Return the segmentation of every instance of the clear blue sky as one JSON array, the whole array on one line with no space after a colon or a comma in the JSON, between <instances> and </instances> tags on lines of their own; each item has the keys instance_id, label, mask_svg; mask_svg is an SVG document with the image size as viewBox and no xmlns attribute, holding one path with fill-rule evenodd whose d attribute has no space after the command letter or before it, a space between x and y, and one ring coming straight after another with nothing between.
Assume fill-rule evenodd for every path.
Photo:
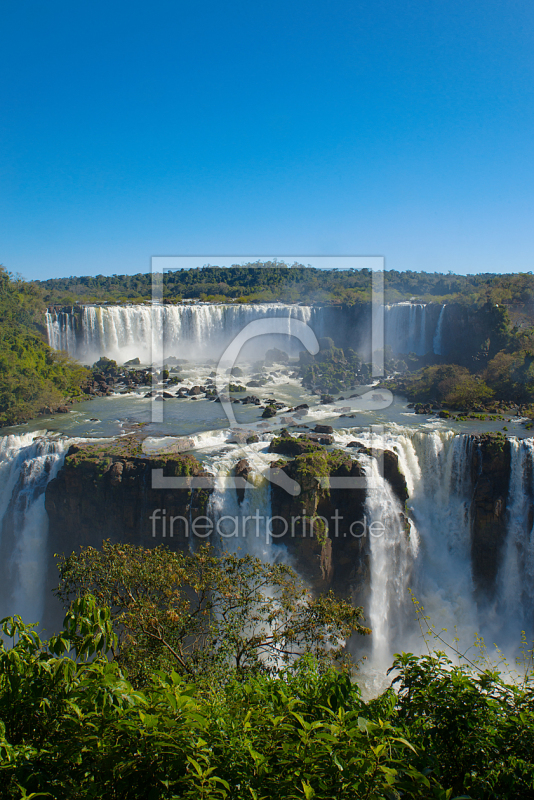
<instances>
[{"instance_id":1,"label":"clear blue sky","mask_svg":"<svg viewBox=\"0 0 534 800\"><path fill-rule=\"evenodd\" d=\"M121 1L21 0L0 5L0 262L27 278L148 271L151 255L283 253L384 255L387 268L462 272L533 271L534 5L530 0L371 0L312 0L184 3L179 0Z\"/></svg>"}]
</instances>

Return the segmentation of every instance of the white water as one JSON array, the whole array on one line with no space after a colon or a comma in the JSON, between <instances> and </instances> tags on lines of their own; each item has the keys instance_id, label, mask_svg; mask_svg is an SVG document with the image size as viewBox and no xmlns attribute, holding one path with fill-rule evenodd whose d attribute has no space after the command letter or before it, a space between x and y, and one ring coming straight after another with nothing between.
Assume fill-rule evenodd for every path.
<instances>
[{"instance_id":1,"label":"white water","mask_svg":"<svg viewBox=\"0 0 534 800\"><path fill-rule=\"evenodd\" d=\"M218 477L214 491L210 497L208 509L208 515L214 524L215 541L220 552L227 552L240 555L251 555L259 558L265 562L287 561L287 552L284 547L274 543L271 533L271 495L269 482L263 473L272 459L272 455L265 452L267 447L264 443L259 443L242 452L235 448L216 459L211 468ZM224 480L233 476L233 468L239 459L246 457L252 470L247 480L243 500L239 503L236 489Z\"/></svg>"},{"instance_id":2,"label":"white water","mask_svg":"<svg viewBox=\"0 0 534 800\"><path fill-rule=\"evenodd\" d=\"M295 340L292 336L292 319L309 323L315 310L310 306L272 304L197 304L181 305L84 306L81 313L80 332L76 338L74 313L51 311L47 313L48 341L53 348L65 350L85 363L93 362L101 356L112 357L120 363L138 356L142 363L150 363L152 359L152 338L163 343L165 356L184 357L198 356L217 358L231 339L253 320L271 318L287 318L287 335L274 337L271 343L262 342L264 351L273 345L295 351Z\"/></svg>"},{"instance_id":3,"label":"white water","mask_svg":"<svg viewBox=\"0 0 534 800\"><path fill-rule=\"evenodd\" d=\"M401 302L396 304L386 305L385 310L385 341L392 346L394 353L405 354L412 352L420 356L429 353L441 354L442 349L444 306L442 306L437 322L433 321L430 308L424 303Z\"/></svg>"},{"instance_id":4,"label":"white water","mask_svg":"<svg viewBox=\"0 0 534 800\"><path fill-rule=\"evenodd\" d=\"M436 631L452 644L465 651L472 646L478 633L492 634L484 628L477 607L471 569L471 519L470 510L473 488L471 476L472 442L470 436L455 436L450 432L422 432L405 429L394 433L386 433L380 445L397 452L401 472L405 477L409 494L407 505L410 518L410 533L406 535L401 505L388 484L379 474L376 461L371 460L366 468L376 487L368 492L365 511L368 519L381 521L387 530L382 537L369 536L370 562L370 588L367 615L372 632L370 654L362 669L362 682L366 692L373 695L383 686L385 670L390 666L395 652L406 651L421 653L426 651L410 593L420 602ZM431 648L448 649L429 634L427 638ZM380 442L366 442L376 447Z\"/></svg>"},{"instance_id":5,"label":"white water","mask_svg":"<svg viewBox=\"0 0 534 800\"><path fill-rule=\"evenodd\" d=\"M438 319L436 330L433 340L433 350L434 354L439 355L444 355L443 338L443 325L445 314L446 304L443 304Z\"/></svg>"},{"instance_id":6,"label":"white water","mask_svg":"<svg viewBox=\"0 0 534 800\"><path fill-rule=\"evenodd\" d=\"M415 568L412 588L417 599L421 601L437 630L446 628L450 638L458 634L462 646L470 646L473 642L474 633L480 629L475 600L471 566L471 518L470 509L473 489L471 477L472 439L468 436L459 436L435 431L430 433L415 433L399 436L395 445L401 470L406 478L409 495L408 505L420 538L420 548Z\"/></svg>"},{"instance_id":7,"label":"white water","mask_svg":"<svg viewBox=\"0 0 534 800\"><path fill-rule=\"evenodd\" d=\"M343 334L338 330L330 330L328 308L277 303L247 304L221 304L199 303L178 305L85 306L80 310L47 312L46 318L49 343L53 348L65 350L85 363L92 363L102 356L113 358L120 363L138 356L145 365L152 362L152 337L163 344L164 356L217 358L229 342L252 320L272 318L288 318L287 335L272 337L271 343L262 337L262 349L255 352L255 357L262 357L266 349L275 345L296 356L302 347L292 335L291 320L299 320L311 325L317 337L332 335L338 343L366 350L369 336L351 330ZM441 310L437 323L426 304L402 302L384 306L385 343L390 344L396 353L415 353L421 356L429 352L442 353L444 305ZM345 336L346 342L338 341L340 333Z\"/></svg>"},{"instance_id":8,"label":"white water","mask_svg":"<svg viewBox=\"0 0 534 800\"><path fill-rule=\"evenodd\" d=\"M451 644L456 636L460 652L472 647L476 634L483 635L489 647L495 641L510 653L518 646L521 628L532 636L532 613L534 605L534 440L511 440L512 456L510 488L507 510L507 533L493 599L478 607L472 575L471 546L471 521L473 438L446 432L395 428L386 433L381 446L395 450L408 487L409 533L406 529L402 505L379 473L376 460L360 456L374 488L368 490L365 512L368 523L380 521L385 527L384 535L368 536L370 577L365 617L373 631L369 659L364 669L375 689L398 650L421 652L425 649L410 598L410 588L437 631ZM45 605L47 571L50 561L44 494L48 482L55 476L73 439L44 438L36 433L0 438L0 503L2 574L0 593L0 617L18 612L26 621L41 621ZM244 450L209 437L198 441L196 446L212 448L202 455L206 468L223 479L231 476L237 460L247 456L253 468L242 504L238 503L236 490L220 480L210 499L208 511L221 551L258 556L265 561L288 561L287 550L270 536L270 485L262 473L272 458L264 441ZM337 444L346 444L353 434L336 434ZM365 442L366 433L356 435Z\"/></svg>"},{"instance_id":9,"label":"white water","mask_svg":"<svg viewBox=\"0 0 534 800\"><path fill-rule=\"evenodd\" d=\"M46 484L57 474L70 441L62 439L45 439L34 433L0 438L0 520L2 563L2 578L0 590L0 618L18 613L26 622L38 622L42 620L45 603L45 586L49 555L47 547L48 533L48 520L44 504Z\"/></svg>"},{"instance_id":10,"label":"white water","mask_svg":"<svg viewBox=\"0 0 534 800\"><path fill-rule=\"evenodd\" d=\"M402 639L405 632L405 623L409 616L410 601L408 591L414 562L418 552L419 542L416 530L406 531L402 507L387 481L382 477L377 459L367 457L365 465L366 474L375 488L368 488L365 510L366 519L370 528L369 538L371 570L370 591L368 607L368 621L372 631L372 648L370 666L379 672L385 672L392 661L392 645ZM376 523L382 523L385 531L380 526L376 527Z\"/></svg>"},{"instance_id":11,"label":"white water","mask_svg":"<svg viewBox=\"0 0 534 800\"><path fill-rule=\"evenodd\" d=\"M534 439L523 440L511 439L511 467L510 484L507 511L507 537L503 548L501 565L497 578L497 593L496 604L497 618L502 623L502 636L508 638L507 634L512 624L514 637L523 629L530 638L533 634L534 590L534 533L533 529L534 495Z\"/></svg>"}]
</instances>

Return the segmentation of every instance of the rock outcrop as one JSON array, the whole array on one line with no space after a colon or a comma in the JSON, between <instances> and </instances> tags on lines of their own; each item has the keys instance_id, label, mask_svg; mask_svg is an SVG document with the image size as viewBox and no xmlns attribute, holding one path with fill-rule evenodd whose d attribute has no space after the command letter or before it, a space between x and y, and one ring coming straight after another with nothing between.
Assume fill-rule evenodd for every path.
<instances>
[{"instance_id":1,"label":"rock outcrop","mask_svg":"<svg viewBox=\"0 0 534 800\"><path fill-rule=\"evenodd\" d=\"M129 542L147 547L165 543L173 549L188 549L192 526L197 518L205 515L212 481L193 456L178 453L148 457L142 454L140 443L133 437L125 437L110 443L88 443L72 446L57 477L49 483L46 490L45 503L49 519L50 540L55 552L69 553L81 546L100 547L104 539ZM158 477L154 470L162 470L163 478L202 478L203 487L157 488Z\"/></svg>"},{"instance_id":2,"label":"rock outcrop","mask_svg":"<svg viewBox=\"0 0 534 800\"><path fill-rule=\"evenodd\" d=\"M471 462L471 472L473 484L471 557L472 561L473 577L477 590L485 594L491 594L495 586L495 581L506 536L506 509L510 482L511 450L509 440L501 433L490 433L472 437L471 446L473 450Z\"/></svg>"}]
</instances>

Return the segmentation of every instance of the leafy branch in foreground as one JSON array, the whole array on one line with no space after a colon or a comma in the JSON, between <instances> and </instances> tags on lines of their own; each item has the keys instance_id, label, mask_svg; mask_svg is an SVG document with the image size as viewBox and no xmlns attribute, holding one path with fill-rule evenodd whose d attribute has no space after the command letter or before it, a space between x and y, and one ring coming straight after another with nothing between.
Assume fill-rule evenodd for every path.
<instances>
[{"instance_id":1,"label":"leafy branch in foreground","mask_svg":"<svg viewBox=\"0 0 534 800\"><path fill-rule=\"evenodd\" d=\"M164 546L149 549L106 541L100 551L90 547L61 560L58 595L67 604L71 598L92 594L99 604L110 608L114 628L119 638L117 659L140 682L155 668L171 668L190 677L226 678L229 674L272 673L310 653L322 664L343 663L348 658L344 651L345 640L354 632L365 634L370 632L362 623L362 610L330 594L313 598L289 566L282 564L264 564L257 558L227 554L217 557L206 546L195 553L172 552Z\"/></svg>"}]
</instances>

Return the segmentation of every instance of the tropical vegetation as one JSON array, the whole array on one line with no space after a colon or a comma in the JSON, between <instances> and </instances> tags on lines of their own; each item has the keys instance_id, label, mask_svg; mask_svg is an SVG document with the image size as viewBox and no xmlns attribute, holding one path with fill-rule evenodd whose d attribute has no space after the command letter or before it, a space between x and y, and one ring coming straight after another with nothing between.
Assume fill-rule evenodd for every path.
<instances>
[{"instance_id":1,"label":"tropical vegetation","mask_svg":"<svg viewBox=\"0 0 534 800\"><path fill-rule=\"evenodd\" d=\"M36 416L42 408L56 407L67 399L82 396L81 385L87 380L88 372L65 353L55 351L46 344L43 326L45 306L42 293L35 284L16 279L0 266L0 426L13 424Z\"/></svg>"},{"instance_id":2,"label":"tropical vegetation","mask_svg":"<svg viewBox=\"0 0 534 800\"><path fill-rule=\"evenodd\" d=\"M278 609L271 619L273 593L263 584L263 601L258 594L258 576L283 580L279 592L284 596L290 572L249 560L215 559L206 552L198 557L211 577L206 584L197 569L192 576L174 572L178 600L161 591L161 579L152 569L153 588L135 550L109 546L104 556L96 558L93 552L61 567L64 591L77 586L60 633L43 642L34 628L17 617L2 620L0 651L0 798L7 800L43 797L65 800L108 797L112 800L177 800L184 797L205 800L350 800L390 800L404 798L498 800L534 796L534 683L530 661L519 679L505 679L496 668L464 659L461 667L439 651L420 657L406 652L395 657L391 687L374 699L364 700L352 673L313 654L305 645L289 659L249 658L240 667L235 659L237 637L254 645L253 615L245 614L240 626L234 610L251 600L262 621L278 631ZM170 637L176 635L174 613L192 625L188 665L173 656L158 665L147 651L151 631L162 625ZM215 647L225 657L211 660L212 637L200 641L194 615L198 598L214 579L217 584L207 597L223 595L221 607L215 604L200 626L210 630L213 621L222 639ZM288 632L301 614L302 597L282 616ZM110 608L85 589L90 585L113 602ZM314 621L319 632L324 629L324 607ZM133 651L138 647L138 665L146 659L148 668L139 671ZM197 588L185 603L182 579L189 590ZM129 616L137 609L145 621L139 624ZM233 611L221 624L221 608ZM120 654L125 641L129 656L123 661ZM241 579L235 574L235 566L245 566ZM193 655L204 646L206 659ZM159 547L157 559L170 559ZM128 671L127 660L134 665L133 677ZM169 604L168 619L164 619L165 602Z\"/></svg>"}]
</instances>

